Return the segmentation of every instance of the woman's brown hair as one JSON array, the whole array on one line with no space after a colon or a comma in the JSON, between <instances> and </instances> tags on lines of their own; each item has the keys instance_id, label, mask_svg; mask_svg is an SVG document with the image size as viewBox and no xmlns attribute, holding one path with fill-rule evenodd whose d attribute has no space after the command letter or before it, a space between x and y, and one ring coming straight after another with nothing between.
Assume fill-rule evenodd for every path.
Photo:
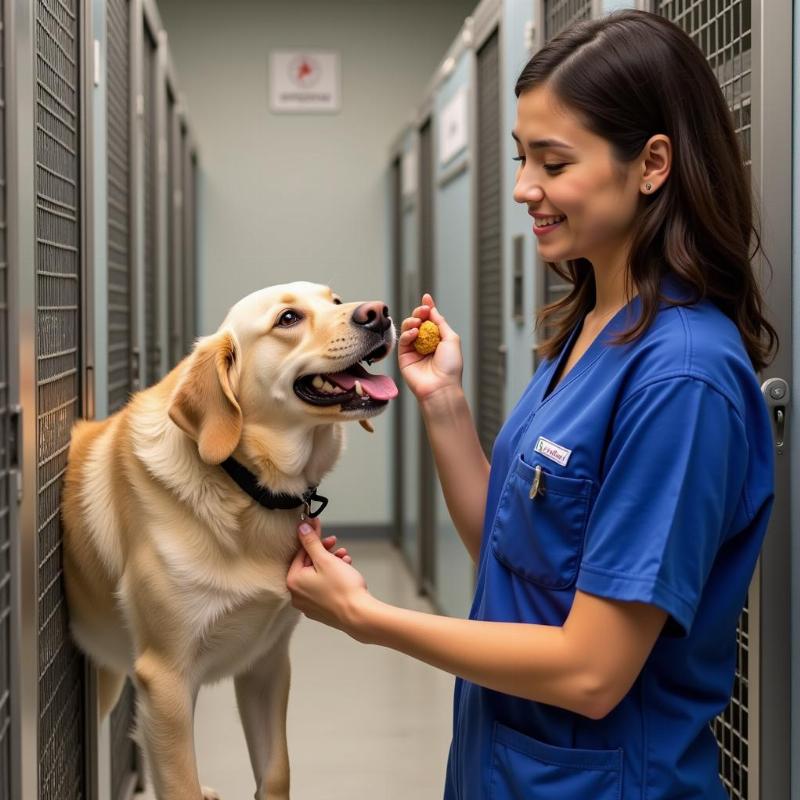
<instances>
[{"instance_id":1,"label":"woman's brown hair","mask_svg":"<svg viewBox=\"0 0 800 800\"><path fill-rule=\"evenodd\" d=\"M595 20L577 23L552 39L534 55L517 79L516 96L543 84L595 134L610 142L615 157L624 164L635 160L653 134L666 134L672 142L673 161L670 176L657 192L643 197L633 236L630 257L630 280L641 299L641 316L635 325L617 338L618 343L632 342L648 328L659 309L661 277L671 272L690 288L692 303L708 297L737 325L754 368L761 371L770 361L779 342L776 332L762 314L763 300L751 261L761 247L757 228L754 224L751 191L732 117L716 79L702 52L677 25L652 13L623 10ZM561 351L572 329L595 304L594 272L585 258L546 265L573 286L567 296L541 310L538 324L552 326L554 332L540 347L540 354L549 359Z\"/></svg>"}]
</instances>

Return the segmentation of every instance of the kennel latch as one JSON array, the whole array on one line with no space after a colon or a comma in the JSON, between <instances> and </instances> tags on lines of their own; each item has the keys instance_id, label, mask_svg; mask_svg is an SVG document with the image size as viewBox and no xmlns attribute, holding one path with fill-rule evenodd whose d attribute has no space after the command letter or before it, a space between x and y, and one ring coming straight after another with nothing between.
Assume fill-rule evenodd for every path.
<instances>
[{"instance_id":1,"label":"kennel latch","mask_svg":"<svg viewBox=\"0 0 800 800\"><path fill-rule=\"evenodd\" d=\"M15 474L16 484L17 503L22 502L22 489L23 485L22 476L22 460L23 410L20 405L9 405L9 464L8 466L9 472Z\"/></svg>"}]
</instances>

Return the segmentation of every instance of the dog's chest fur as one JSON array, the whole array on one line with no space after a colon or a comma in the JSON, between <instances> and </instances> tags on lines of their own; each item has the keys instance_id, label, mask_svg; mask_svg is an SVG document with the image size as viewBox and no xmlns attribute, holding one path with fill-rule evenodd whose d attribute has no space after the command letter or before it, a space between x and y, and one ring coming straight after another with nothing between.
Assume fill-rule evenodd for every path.
<instances>
[{"instance_id":1,"label":"dog's chest fur","mask_svg":"<svg viewBox=\"0 0 800 800\"><path fill-rule=\"evenodd\" d=\"M298 617L286 588L285 575L298 546L296 529L301 509L269 511L260 507L228 478L221 468L201 463L189 441L164 419L141 413L130 426L135 448L128 455L113 452L120 433L112 424L96 442L86 463L81 494L86 532L116 589L118 621L191 673L196 686L239 673L267 654L275 642L293 629ZM142 644L107 635L112 619L97 625L83 625L76 620L75 637L101 663L130 666L130 657ZM295 492L309 480L304 474L293 487L279 488ZM338 454L338 446L330 453L333 460Z\"/></svg>"}]
</instances>

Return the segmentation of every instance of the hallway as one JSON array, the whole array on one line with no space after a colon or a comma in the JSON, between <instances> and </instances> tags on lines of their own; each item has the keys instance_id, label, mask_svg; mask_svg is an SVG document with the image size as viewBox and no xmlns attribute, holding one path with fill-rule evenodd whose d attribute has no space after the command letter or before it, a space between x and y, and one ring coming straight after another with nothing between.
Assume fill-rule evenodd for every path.
<instances>
[{"instance_id":1,"label":"hallway","mask_svg":"<svg viewBox=\"0 0 800 800\"><path fill-rule=\"evenodd\" d=\"M303 618L292 641L292 684L288 720L293 800L407 800L434 800L442 796L445 763L450 740L452 677L386 649L362 645L339 632ZM200 692L196 721L196 745L201 783L216 788L223 800L247 800L253 796L254 783L230 680ZM357 567L365 575L371 592L384 601L429 612L429 603L416 595L410 575L397 550L385 541L345 541ZM148 792L135 796L141 800L152 800L153 794Z\"/></svg>"}]
</instances>

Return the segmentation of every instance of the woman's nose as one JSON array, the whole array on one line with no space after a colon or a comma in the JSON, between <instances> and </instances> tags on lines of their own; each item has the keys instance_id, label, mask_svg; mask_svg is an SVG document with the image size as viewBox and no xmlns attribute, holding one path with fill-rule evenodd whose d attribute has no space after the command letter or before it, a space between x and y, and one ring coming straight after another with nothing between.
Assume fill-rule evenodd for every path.
<instances>
[{"instance_id":1,"label":"woman's nose","mask_svg":"<svg viewBox=\"0 0 800 800\"><path fill-rule=\"evenodd\" d=\"M536 182L529 180L525 180L524 176L520 176L515 185L513 193L514 200L518 203L523 204L540 203L544 196L543 190Z\"/></svg>"}]
</instances>

